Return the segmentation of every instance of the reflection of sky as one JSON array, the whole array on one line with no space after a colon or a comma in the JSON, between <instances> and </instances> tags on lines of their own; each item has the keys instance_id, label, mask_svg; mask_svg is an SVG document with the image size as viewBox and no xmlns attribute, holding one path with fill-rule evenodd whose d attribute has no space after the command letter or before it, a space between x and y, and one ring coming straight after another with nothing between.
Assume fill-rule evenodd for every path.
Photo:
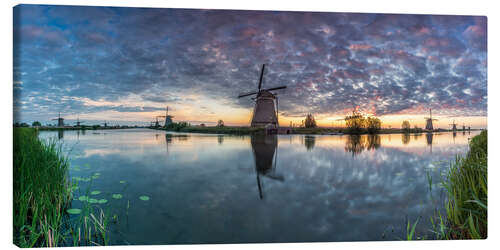
<instances>
[{"instance_id":1,"label":"reflection of sky","mask_svg":"<svg viewBox=\"0 0 500 250\"><path fill-rule=\"evenodd\" d=\"M109 205L113 212L124 218L126 203L129 199L128 224L121 222L114 226L121 234L113 233L112 240L114 244L123 244L122 238L134 244L263 242L383 240L382 235L385 231L386 239L393 240L404 235L407 215L414 222L418 216L424 216L416 230L422 232L429 226L428 217L432 214L434 201L430 198L426 174L429 170L435 183L440 177L439 171L453 159L455 154L466 152L468 135L457 134L454 142L451 132L433 135L432 154L427 144L425 135L413 137L404 145L401 135L380 135L380 147L366 148L355 154L346 150L347 136L313 136L314 143L307 148L303 136L278 136L276 173L284 177L283 183L261 175L265 200L259 198L256 178L254 157L249 137L232 136L172 134L167 141L164 132L145 130L99 132L95 134L89 131L84 135L77 136L75 131L65 132L64 141L73 165L90 167L70 171L71 176L86 176L99 171L102 177L93 181L92 188L102 190L104 197L116 192L123 193L124 199L119 201L109 198ZM141 195L147 195L152 198L147 204L136 199ZM434 198L442 195L435 184L432 193ZM58 136L53 132L42 132L42 137ZM120 180L126 180L128 184L124 191ZM78 206L80 201L75 201L73 206ZM389 233L394 226L395 233Z\"/></svg>"}]
</instances>

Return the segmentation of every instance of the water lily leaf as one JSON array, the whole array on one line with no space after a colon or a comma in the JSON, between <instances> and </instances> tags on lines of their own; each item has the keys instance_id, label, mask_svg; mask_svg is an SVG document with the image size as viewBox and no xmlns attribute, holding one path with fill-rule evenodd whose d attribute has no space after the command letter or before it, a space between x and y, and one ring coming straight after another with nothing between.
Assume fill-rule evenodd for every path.
<instances>
[{"instance_id":1,"label":"water lily leaf","mask_svg":"<svg viewBox=\"0 0 500 250\"><path fill-rule=\"evenodd\" d=\"M97 202L100 204L103 204L109 202L105 199L101 199Z\"/></svg>"},{"instance_id":2,"label":"water lily leaf","mask_svg":"<svg viewBox=\"0 0 500 250\"><path fill-rule=\"evenodd\" d=\"M91 198L87 201L90 203L98 203L99 201L97 199Z\"/></svg>"},{"instance_id":3,"label":"water lily leaf","mask_svg":"<svg viewBox=\"0 0 500 250\"><path fill-rule=\"evenodd\" d=\"M95 175L90 178L95 179L99 178L99 176L95 176Z\"/></svg>"},{"instance_id":4,"label":"water lily leaf","mask_svg":"<svg viewBox=\"0 0 500 250\"><path fill-rule=\"evenodd\" d=\"M117 199L121 199L123 196L120 194L114 194L113 193L112 198Z\"/></svg>"},{"instance_id":5,"label":"water lily leaf","mask_svg":"<svg viewBox=\"0 0 500 250\"><path fill-rule=\"evenodd\" d=\"M98 172L94 174L96 176L100 176L101 174Z\"/></svg>"},{"instance_id":6,"label":"water lily leaf","mask_svg":"<svg viewBox=\"0 0 500 250\"><path fill-rule=\"evenodd\" d=\"M79 177L76 176L76 177L71 178L76 181L79 181L83 178Z\"/></svg>"},{"instance_id":7,"label":"water lily leaf","mask_svg":"<svg viewBox=\"0 0 500 250\"><path fill-rule=\"evenodd\" d=\"M144 201L146 201L150 200L150 197L146 196L142 195L144 196L141 196L138 198Z\"/></svg>"},{"instance_id":8,"label":"water lily leaf","mask_svg":"<svg viewBox=\"0 0 500 250\"><path fill-rule=\"evenodd\" d=\"M89 194L93 195L97 195L101 193L101 191L97 190L93 191Z\"/></svg>"},{"instance_id":9,"label":"water lily leaf","mask_svg":"<svg viewBox=\"0 0 500 250\"><path fill-rule=\"evenodd\" d=\"M83 202L84 201L88 201L89 197L88 199L88 196L81 196L77 199Z\"/></svg>"},{"instance_id":10,"label":"water lily leaf","mask_svg":"<svg viewBox=\"0 0 500 250\"><path fill-rule=\"evenodd\" d=\"M69 209L66 211L70 214L79 214L81 213L81 209L71 208L73 209Z\"/></svg>"},{"instance_id":11,"label":"water lily leaf","mask_svg":"<svg viewBox=\"0 0 500 250\"><path fill-rule=\"evenodd\" d=\"M119 182L122 184L126 183L126 181L122 180Z\"/></svg>"}]
</instances>

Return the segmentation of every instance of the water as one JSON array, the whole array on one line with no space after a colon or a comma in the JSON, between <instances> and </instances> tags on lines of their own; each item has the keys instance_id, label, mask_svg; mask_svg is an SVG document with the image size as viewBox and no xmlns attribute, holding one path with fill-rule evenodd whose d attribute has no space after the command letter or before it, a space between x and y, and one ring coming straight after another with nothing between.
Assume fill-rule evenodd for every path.
<instances>
[{"instance_id":1,"label":"water","mask_svg":"<svg viewBox=\"0 0 500 250\"><path fill-rule=\"evenodd\" d=\"M405 238L407 220L414 221L420 217L417 232L423 236L430 227L429 217L438 209L442 209L444 194L438 183L442 173L457 154L466 153L468 140L479 132L410 135L342 136L325 136L284 135L261 137L196 134L182 134L143 129L85 131L40 132L42 138L55 137L62 141L71 163L70 176L84 178L100 173L99 177L89 182L81 182L76 197L86 191L99 190L103 192L92 197L108 199L108 203L98 205L119 219L116 223L110 223L110 244L158 244L337 241L395 240ZM72 206L76 208L81 207L82 201L74 200ZM117 200L112 198L111 194L122 194L124 198ZM433 176L432 192L429 186L428 175ZM139 200L142 195L150 196L150 201Z\"/></svg>"}]
</instances>

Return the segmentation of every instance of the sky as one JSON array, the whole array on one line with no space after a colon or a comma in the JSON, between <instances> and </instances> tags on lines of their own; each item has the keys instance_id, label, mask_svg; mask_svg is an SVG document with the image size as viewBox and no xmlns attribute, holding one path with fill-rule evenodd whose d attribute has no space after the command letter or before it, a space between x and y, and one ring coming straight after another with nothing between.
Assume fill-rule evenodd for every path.
<instances>
[{"instance_id":1,"label":"sky","mask_svg":"<svg viewBox=\"0 0 500 250\"><path fill-rule=\"evenodd\" d=\"M475 128L485 128L487 123L487 19L482 16L365 14L347 13L138 8L32 5L20 5L14 8L14 67L13 71L14 121L54 123L59 111L69 124L78 118L90 124L107 121L113 124L148 124L158 115L164 115L166 105L176 121L214 125L220 118L228 125L246 126L250 123L254 102L251 97L237 98L238 94L256 90L261 67L266 63L263 88L286 85L287 89L277 90L280 124L300 123L307 113L312 113L320 126L341 126L341 119L355 108L366 115L380 117L384 127L400 127L403 120L409 120L412 125L423 127L430 108L437 121L434 127L448 128L451 121Z\"/></svg>"}]
</instances>

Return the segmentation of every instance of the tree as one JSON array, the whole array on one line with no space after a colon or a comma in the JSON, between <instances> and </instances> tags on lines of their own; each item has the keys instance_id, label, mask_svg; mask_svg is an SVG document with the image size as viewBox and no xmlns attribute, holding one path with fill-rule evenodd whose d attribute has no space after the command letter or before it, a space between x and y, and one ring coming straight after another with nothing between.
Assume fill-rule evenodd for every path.
<instances>
[{"instance_id":1,"label":"tree","mask_svg":"<svg viewBox=\"0 0 500 250\"><path fill-rule=\"evenodd\" d=\"M32 124L33 127L37 126L41 126L41 123L38 121L34 121Z\"/></svg>"},{"instance_id":2,"label":"tree","mask_svg":"<svg viewBox=\"0 0 500 250\"><path fill-rule=\"evenodd\" d=\"M364 117L357 111L353 111L353 114L349 116L346 116L344 119L346 123L346 126L350 132L359 133L366 125L366 121Z\"/></svg>"},{"instance_id":3,"label":"tree","mask_svg":"<svg viewBox=\"0 0 500 250\"><path fill-rule=\"evenodd\" d=\"M224 121L222 120L218 120L217 125L217 127L224 127Z\"/></svg>"},{"instance_id":4,"label":"tree","mask_svg":"<svg viewBox=\"0 0 500 250\"><path fill-rule=\"evenodd\" d=\"M315 120L312 114L307 114L305 119L304 124L306 128L313 128L317 127Z\"/></svg>"},{"instance_id":5,"label":"tree","mask_svg":"<svg viewBox=\"0 0 500 250\"><path fill-rule=\"evenodd\" d=\"M407 134L410 130L411 126L409 122L410 121L404 120L402 123L402 128Z\"/></svg>"},{"instance_id":6,"label":"tree","mask_svg":"<svg viewBox=\"0 0 500 250\"><path fill-rule=\"evenodd\" d=\"M381 123L380 119L379 119L375 117L368 117L366 120L366 127L369 133L373 134L377 132L381 129Z\"/></svg>"}]
</instances>

